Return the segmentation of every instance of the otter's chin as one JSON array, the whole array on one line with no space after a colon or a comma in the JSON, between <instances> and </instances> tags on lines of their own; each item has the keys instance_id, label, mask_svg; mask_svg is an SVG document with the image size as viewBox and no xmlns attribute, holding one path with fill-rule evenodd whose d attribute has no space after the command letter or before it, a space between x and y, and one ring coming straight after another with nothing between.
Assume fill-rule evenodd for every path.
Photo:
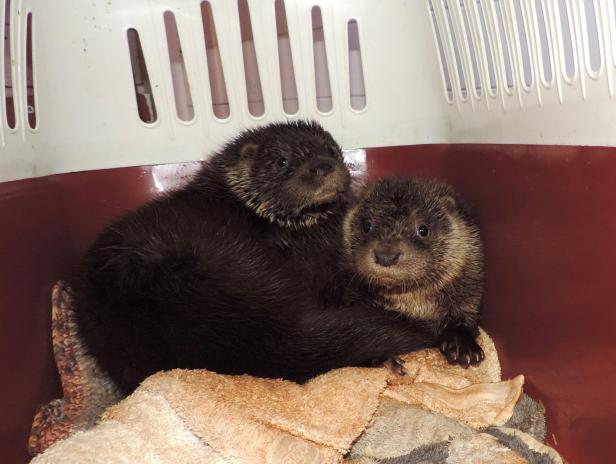
<instances>
[{"instance_id":1,"label":"otter's chin","mask_svg":"<svg viewBox=\"0 0 616 464\"><path fill-rule=\"evenodd\" d=\"M416 285L410 282L387 276L382 276L372 274L368 276L364 275L365 280L368 282L369 286L376 290L383 295L394 295L406 293L415 289Z\"/></svg>"},{"instance_id":2,"label":"otter's chin","mask_svg":"<svg viewBox=\"0 0 616 464\"><path fill-rule=\"evenodd\" d=\"M388 276L376 276L372 275L370 280L374 284L386 290L390 289L392 290L400 287L403 284L398 279L392 278Z\"/></svg>"},{"instance_id":3,"label":"otter's chin","mask_svg":"<svg viewBox=\"0 0 616 464\"><path fill-rule=\"evenodd\" d=\"M358 269L360 274L366 282L368 282L371 286L386 289L392 289L398 287L403 284L396 271L396 265L388 268L382 268L372 263L360 263L356 263L356 269Z\"/></svg>"},{"instance_id":4,"label":"otter's chin","mask_svg":"<svg viewBox=\"0 0 616 464\"><path fill-rule=\"evenodd\" d=\"M342 193L335 191L327 191L315 196L312 201L308 204L298 208L298 216L314 216L331 214L333 211L336 205L342 201L343 197Z\"/></svg>"},{"instance_id":5,"label":"otter's chin","mask_svg":"<svg viewBox=\"0 0 616 464\"><path fill-rule=\"evenodd\" d=\"M351 178L347 168L342 164L341 164L335 168L333 173L314 186L315 202L333 201L327 199L331 197L335 199L335 197L345 194L350 189Z\"/></svg>"},{"instance_id":6,"label":"otter's chin","mask_svg":"<svg viewBox=\"0 0 616 464\"><path fill-rule=\"evenodd\" d=\"M336 190L327 190L322 192L315 196L315 205L333 204L341 200L343 192Z\"/></svg>"},{"instance_id":7,"label":"otter's chin","mask_svg":"<svg viewBox=\"0 0 616 464\"><path fill-rule=\"evenodd\" d=\"M409 272L408 266L403 263L393 265L386 267L381 266L375 263L371 259L365 258L356 261L356 268L365 281L372 287L377 288L383 293L387 293L391 294L402 293L417 288L418 284L417 277L414 272ZM420 275L422 273L417 270Z\"/></svg>"}]
</instances>

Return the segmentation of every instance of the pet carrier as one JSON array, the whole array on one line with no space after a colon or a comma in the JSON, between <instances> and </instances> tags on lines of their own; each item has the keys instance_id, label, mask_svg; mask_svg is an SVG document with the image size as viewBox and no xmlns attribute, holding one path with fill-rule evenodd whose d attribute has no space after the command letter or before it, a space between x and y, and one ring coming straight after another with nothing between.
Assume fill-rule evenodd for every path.
<instances>
[{"instance_id":1,"label":"pet carrier","mask_svg":"<svg viewBox=\"0 0 616 464\"><path fill-rule=\"evenodd\" d=\"M280 119L313 118L330 130L368 177L397 174L439 177L451 183L477 206L485 245L487 274L483 325L493 336L501 353L505 377L525 373L527 390L547 406L549 443L573 463L613 462L616 449L610 436L616 429L616 401L611 393L616 379L616 313L612 302L616 272L616 187L616 32L616 2L607 0L186 0L0 0L4 43L0 50L0 283L0 353L3 369L3 411L0 430L3 463L22 463L28 460L26 442L35 407L60 395L51 349L49 299L51 284L66 274L101 228L115 217L187 179L198 164L241 129Z\"/></svg>"}]
</instances>

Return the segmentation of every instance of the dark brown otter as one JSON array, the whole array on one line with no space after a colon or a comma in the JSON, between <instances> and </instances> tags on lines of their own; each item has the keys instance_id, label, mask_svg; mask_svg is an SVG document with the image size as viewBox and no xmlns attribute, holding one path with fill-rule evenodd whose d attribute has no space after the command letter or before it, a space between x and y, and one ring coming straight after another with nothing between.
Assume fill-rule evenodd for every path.
<instances>
[{"instance_id":1,"label":"dark brown otter","mask_svg":"<svg viewBox=\"0 0 616 464\"><path fill-rule=\"evenodd\" d=\"M364 284L363 289L354 298L372 298L380 307L401 313L415 320L425 321L438 338L440 348L450 363L458 363L465 367L481 362L484 356L475 339L478 334L478 321L483 289L483 267L482 248L479 231L471 208L451 186L431 180L388 178L366 186L357 203L348 213L344 225L344 241L350 266Z\"/></svg>"},{"instance_id":2,"label":"dark brown otter","mask_svg":"<svg viewBox=\"0 0 616 464\"><path fill-rule=\"evenodd\" d=\"M212 157L185 188L169 193L109 225L88 251L72 283L76 315L87 348L123 391L128 394L145 378L156 371L177 368L204 368L224 374L246 374L303 381L333 368L363 364L374 358L389 357L435 343L432 334L394 312L381 311L362 303L340 307L342 286L335 284L342 251L341 234L345 205L342 195L349 185L349 174L342 160L342 151L333 138L316 123L298 122L275 124L244 132Z\"/></svg>"}]
</instances>

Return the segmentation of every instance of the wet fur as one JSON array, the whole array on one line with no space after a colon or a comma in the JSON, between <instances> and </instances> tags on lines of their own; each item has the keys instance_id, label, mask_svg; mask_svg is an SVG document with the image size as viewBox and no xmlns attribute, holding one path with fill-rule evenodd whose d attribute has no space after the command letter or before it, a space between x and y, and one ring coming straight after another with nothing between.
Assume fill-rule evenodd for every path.
<instances>
[{"instance_id":1,"label":"wet fur","mask_svg":"<svg viewBox=\"0 0 616 464\"><path fill-rule=\"evenodd\" d=\"M483 289L483 263L482 246L475 216L470 206L451 186L431 180L389 178L366 186L357 203L348 213L343 226L347 265L356 273L361 283L352 299L373 299L377 306L404 314L414 319L425 321L441 342L441 349L451 362L459 362L464 365L481 361L483 354L473 339L478 335L478 325ZM371 253L379 247L392 245L402 251L413 255L406 263L402 259L397 265L384 268L375 263ZM432 235L425 239L419 237L415 231L420 224L428 225ZM374 225L368 234L361 227L367 221ZM462 358L468 354L470 359Z\"/></svg>"},{"instance_id":2,"label":"wet fur","mask_svg":"<svg viewBox=\"0 0 616 464\"><path fill-rule=\"evenodd\" d=\"M303 381L333 368L363 364L375 358L389 357L436 343L430 331L397 313L377 310L360 302L341 307L343 286L332 284L337 281L342 248L340 231L346 206L341 195L348 185L348 173L342 164L341 150L331 136L315 123L274 124L243 133L212 157L188 186L159 198L109 225L86 254L71 284L79 327L88 349L126 395L151 373L172 368L204 368L224 374L247 374ZM336 179L328 178L318 182L303 175L303 169L324 157L336 165ZM274 163L282 155L290 157L292 170L277 170ZM323 195L333 201L321 203Z\"/></svg>"}]
</instances>

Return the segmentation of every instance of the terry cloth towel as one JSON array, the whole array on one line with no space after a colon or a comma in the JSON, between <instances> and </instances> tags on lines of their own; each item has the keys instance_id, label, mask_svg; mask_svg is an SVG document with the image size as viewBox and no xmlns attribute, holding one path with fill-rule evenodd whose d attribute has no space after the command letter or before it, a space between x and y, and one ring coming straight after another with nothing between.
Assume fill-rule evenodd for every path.
<instances>
[{"instance_id":1,"label":"terry cloth towel","mask_svg":"<svg viewBox=\"0 0 616 464\"><path fill-rule=\"evenodd\" d=\"M106 410L96 425L92 424L103 403L114 401L115 390L104 380L103 398L94 395L102 388L93 388L88 382L101 382L102 374L76 346L80 346L74 329L60 336L57 323L54 327L55 354L64 353L64 369L59 365L66 397L40 409L36 416L30 442L32 452L46 450L33 460L32 464L97 463L331 463L348 462L395 463L461 462L520 463L529 462L562 463L557 454L542 443L545 431L542 408L522 393L523 376L500 382L500 368L493 343L484 332L479 339L487 358L480 366L465 370L448 364L437 350L425 350L404 357L408 376L398 377L381 368L348 368L331 371L301 386L287 381L240 376L225 376L202 370L175 370L156 374L145 380L132 395ZM68 294L61 284L54 289L54 320L72 321ZM87 394L70 395L71 384ZM74 349L57 350L59 339ZM64 381L67 372L74 382ZM67 362L67 353L77 354Z\"/></svg>"}]
</instances>

